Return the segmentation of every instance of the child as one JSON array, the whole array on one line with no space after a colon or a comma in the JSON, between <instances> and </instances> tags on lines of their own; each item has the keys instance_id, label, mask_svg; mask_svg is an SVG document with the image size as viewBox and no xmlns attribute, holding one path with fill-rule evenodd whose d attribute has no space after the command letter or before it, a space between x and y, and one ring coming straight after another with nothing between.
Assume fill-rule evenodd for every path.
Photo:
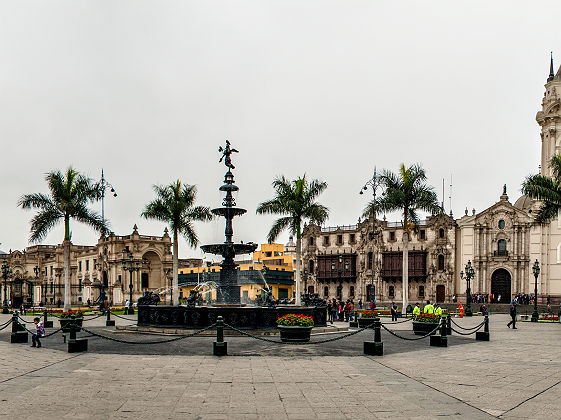
<instances>
[{"instance_id":1,"label":"child","mask_svg":"<svg viewBox=\"0 0 561 420\"><path fill-rule=\"evenodd\" d=\"M36 326L36 333L32 335L32 343L31 347L35 347L39 348L42 347L40 340L40 339L44 334L45 333L42 321L37 317L35 317L33 322Z\"/></svg>"}]
</instances>

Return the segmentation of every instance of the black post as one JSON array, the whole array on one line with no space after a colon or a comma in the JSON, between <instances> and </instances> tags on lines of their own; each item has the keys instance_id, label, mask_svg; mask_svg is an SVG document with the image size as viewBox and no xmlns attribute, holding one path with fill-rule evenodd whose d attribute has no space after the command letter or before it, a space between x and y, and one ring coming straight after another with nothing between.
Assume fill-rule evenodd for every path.
<instances>
[{"instance_id":1,"label":"black post","mask_svg":"<svg viewBox=\"0 0 561 420\"><path fill-rule=\"evenodd\" d=\"M115 326L115 321L113 320L111 320L111 307L108 307L107 311L106 322L106 326Z\"/></svg>"},{"instance_id":2,"label":"black post","mask_svg":"<svg viewBox=\"0 0 561 420\"><path fill-rule=\"evenodd\" d=\"M76 324L76 319L75 315L71 315L71 321L68 326L69 328L69 336L68 345L67 349L68 353L81 352L86 352L88 347L88 339L77 339L77 334L82 328Z\"/></svg>"},{"instance_id":3,"label":"black post","mask_svg":"<svg viewBox=\"0 0 561 420\"><path fill-rule=\"evenodd\" d=\"M18 318L18 313L15 309L12 314L12 331L10 341L12 343L28 343L28 334L24 327L19 323Z\"/></svg>"},{"instance_id":4,"label":"black post","mask_svg":"<svg viewBox=\"0 0 561 420\"><path fill-rule=\"evenodd\" d=\"M2 269L2 275L4 282L4 295L2 312L3 314L7 314L9 313L7 297L7 279L10 274L10 270L11 271L6 259L4 259L1 269Z\"/></svg>"},{"instance_id":5,"label":"black post","mask_svg":"<svg viewBox=\"0 0 561 420\"><path fill-rule=\"evenodd\" d=\"M132 273L132 266L129 270L130 275L130 279L129 286L130 292L129 305L127 313L129 315L134 315L133 302L133 292Z\"/></svg>"},{"instance_id":6,"label":"black post","mask_svg":"<svg viewBox=\"0 0 561 420\"><path fill-rule=\"evenodd\" d=\"M440 322L440 335L431 335L430 338L430 346L447 347L447 339L446 328L447 330L446 322L443 317L441 317Z\"/></svg>"},{"instance_id":7,"label":"black post","mask_svg":"<svg viewBox=\"0 0 561 420\"><path fill-rule=\"evenodd\" d=\"M224 321L222 316L218 316L216 323L216 332L217 330L216 340L213 344L213 354L216 356L227 356L227 342L224 342Z\"/></svg>"},{"instance_id":8,"label":"black post","mask_svg":"<svg viewBox=\"0 0 561 420\"><path fill-rule=\"evenodd\" d=\"M45 306L44 312L43 319L44 317L43 324L44 328L52 328L53 326L53 321L49 321L48 318L48 312L46 307Z\"/></svg>"},{"instance_id":9,"label":"black post","mask_svg":"<svg viewBox=\"0 0 561 420\"><path fill-rule=\"evenodd\" d=\"M451 322L451 317L449 313L447 317L446 316L447 330L447 335L452 335Z\"/></svg>"},{"instance_id":10,"label":"black post","mask_svg":"<svg viewBox=\"0 0 561 420\"><path fill-rule=\"evenodd\" d=\"M374 324L373 322L374 332L374 342L366 341L364 343L364 347L363 347L365 356L366 355L379 356L383 356L383 344L381 338L381 325L380 318L374 318Z\"/></svg>"},{"instance_id":11,"label":"black post","mask_svg":"<svg viewBox=\"0 0 561 420\"><path fill-rule=\"evenodd\" d=\"M485 315L484 324L484 331L482 332L480 331L476 332L476 340L483 341L490 341L489 319L488 315Z\"/></svg>"}]
</instances>

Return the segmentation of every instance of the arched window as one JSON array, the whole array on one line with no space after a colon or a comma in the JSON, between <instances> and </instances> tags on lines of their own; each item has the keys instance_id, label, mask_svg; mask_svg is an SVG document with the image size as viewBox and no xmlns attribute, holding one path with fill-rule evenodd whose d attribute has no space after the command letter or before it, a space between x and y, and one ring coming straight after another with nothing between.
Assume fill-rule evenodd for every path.
<instances>
[{"instance_id":1,"label":"arched window","mask_svg":"<svg viewBox=\"0 0 561 420\"><path fill-rule=\"evenodd\" d=\"M438 255L438 269L439 271L443 271L444 270L444 266L445 260L444 255L440 254L442 255Z\"/></svg>"},{"instance_id":2,"label":"arched window","mask_svg":"<svg viewBox=\"0 0 561 420\"><path fill-rule=\"evenodd\" d=\"M371 252L369 252L367 256L367 269L372 269L373 263L373 253Z\"/></svg>"},{"instance_id":3,"label":"arched window","mask_svg":"<svg viewBox=\"0 0 561 420\"><path fill-rule=\"evenodd\" d=\"M498 255L501 256L506 256L507 254L507 244L505 239L500 239L498 242Z\"/></svg>"},{"instance_id":4,"label":"arched window","mask_svg":"<svg viewBox=\"0 0 561 420\"><path fill-rule=\"evenodd\" d=\"M503 230L505 227L505 221L501 219L500 221L499 219L498 225L499 229Z\"/></svg>"},{"instance_id":5,"label":"arched window","mask_svg":"<svg viewBox=\"0 0 561 420\"><path fill-rule=\"evenodd\" d=\"M312 274L314 273L314 262L313 260L309 260L309 273Z\"/></svg>"},{"instance_id":6,"label":"arched window","mask_svg":"<svg viewBox=\"0 0 561 420\"><path fill-rule=\"evenodd\" d=\"M395 294L394 286L389 286L389 291L388 295L391 299L392 298L396 295Z\"/></svg>"},{"instance_id":7,"label":"arched window","mask_svg":"<svg viewBox=\"0 0 561 420\"><path fill-rule=\"evenodd\" d=\"M328 297L329 295L329 290L328 286L324 286L324 297Z\"/></svg>"},{"instance_id":8,"label":"arched window","mask_svg":"<svg viewBox=\"0 0 561 420\"><path fill-rule=\"evenodd\" d=\"M443 228L440 228L439 231L439 238L444 238L445 236L445 232Z\"/></svg>"}]
</instances>

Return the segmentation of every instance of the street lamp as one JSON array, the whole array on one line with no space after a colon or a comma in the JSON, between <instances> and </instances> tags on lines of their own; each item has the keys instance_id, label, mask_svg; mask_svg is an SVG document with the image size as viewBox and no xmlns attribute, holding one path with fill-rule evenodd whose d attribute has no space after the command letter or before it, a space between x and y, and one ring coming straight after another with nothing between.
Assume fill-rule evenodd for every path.
<instances>
[{"instance_id":1,"label":"street lamp","mask_svg":"<svg viewBox=\"0 0 561 420\"><path fill-rule=\"evenodd\" d=\"M471 296L470 281L475 277L475 271L469 259L465 267L465 276L467 284L466 297L466 301L465 316L472 316L471 301ZM461 280L464 276L464 272L460 272Z\"/></svg>"},{"instance_id":2,"label":"street lamp","mask_svg":"<svg viewBox=\"0 0 561 420\"><path fill-rule=\"evenodd\" d=\"M305 267L303 271L304 279L304 286L305 284L304 294L307 295L308 293L308 272L306 268Z\"/></svg>"},{"instance_id":3,"label":"street lamp","mask_svg":"<svg viewBox=\"0 0 561 420\"><path fill-rule=\"evenodd\" d=\"M338 260L339 263L337 271L338 271L338 282L339 280L338 292L340 300L342 301L342 265L343 259L342 255L339 255Z\"/></svg>"},{"instance_id":4,"label":"street lamp","mask_svg":"<svg viewBox=\"0 0 561 420\"><path fill-rule=\"evenodd\" d=\"M373 216L372 245L371 249L372 255L372 259L371 263L372 267L372 273L370 293L370 300L372 303L375 299L375 289L374 285L375 281L375 265L374 261L376 240L378 235L380 234L380 231L376 229L376 214L374 211ZM373 196L373 203L376 199L376 190L380 183L380 179L378 177L376 172L376 168L374 168L374 172L372 178L366 182L358 194L363 194L363 192L367 190L369 186L372 188Z\"/></svg>"},{"instance_id":5,"label":"street lamp","mask_svg":"<svg viewBox=\"0 0 561 420\"><path fill-rule=\"evenodd\" d=\"M7 278L12 275L12 271L8 264L6 259L4 259L1 269L2 271L2 276L4 280L4 296L2 313L4 314L8 314L9 313L7 297Z\"/></svg>"},{"instance_id":6,"label":"street lamp","mask_svg":"<svg viewBox=\"0 0 561 420\"><path fill-rule=\"evenodd\" d=\"M133 300L133 290L132 275L133 271L139 272L140 268L140 264L138 261L134 262L133 254L125 248L122 252L123 256L122 263L122 267L123 271L129 271L130 278L129 287L130 291L129 306L126 311L128 315L134 315ZM128 252L128 257L126 256Z\"/></svg>"},{"instance_id":7,"label":"street lamp","mask_svg":"<svg viewBox=\"0 0 561 420\"><path fill-rule=\"evenodd\" d=\"M540 267L537 258L532 268L535 279L534 301L534 310L532 315L531 322L538 322L539 316L537 302L537 280L540 273Z\"/></svg>"}]
</instances>

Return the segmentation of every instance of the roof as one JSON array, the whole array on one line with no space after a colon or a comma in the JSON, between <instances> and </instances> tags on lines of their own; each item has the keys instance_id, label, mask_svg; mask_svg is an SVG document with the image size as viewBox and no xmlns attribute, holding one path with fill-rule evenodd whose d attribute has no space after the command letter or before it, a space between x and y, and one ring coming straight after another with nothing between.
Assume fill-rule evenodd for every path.
<instances>
[{"instance_id":1,"label":"roof","mask_svg":"<svg viewBox=\"0 0 561 420\"><path fill-rule=\"evenodd\" d=\"M520 210L527 210L531 209L533 202L533 201L530 197L526 195L522 195L521 197L517 199L513 206L514 207Z\"/></svg>"}]
</instances>

